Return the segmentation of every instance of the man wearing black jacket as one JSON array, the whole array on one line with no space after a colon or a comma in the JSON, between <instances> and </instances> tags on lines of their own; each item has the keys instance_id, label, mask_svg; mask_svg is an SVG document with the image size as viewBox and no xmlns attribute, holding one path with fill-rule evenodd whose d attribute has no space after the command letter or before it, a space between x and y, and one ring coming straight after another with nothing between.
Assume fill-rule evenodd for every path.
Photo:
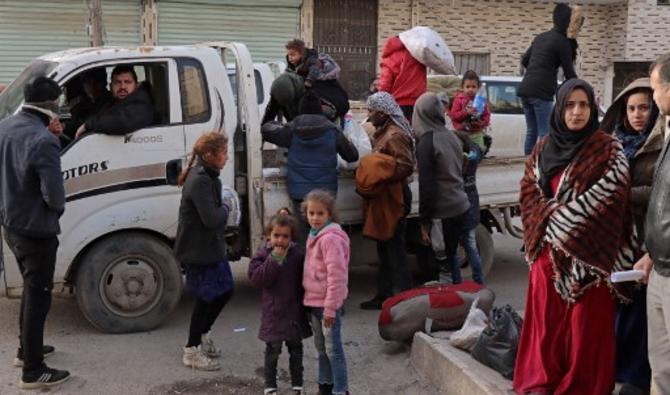
<instances>
[{"instance_id":1,"label":"man wearing black jacket","mask_svg":"<svg viewBox=\"0 0 670 395\"><path fill-rule=\"evenodd\" d=\"M554 96L557 88L557 77L558 67L562 68L564 76L566 80L577 77L574 67L577 45L576 37L583 21L579 8L574 10L566 4L560 3L555 6L553 13L554 28L535 37L530 47L522 57L522 64L526 70L518 91L518 95L522 100L527 126L527 132L525 142L525 155L529 155L538 140L542 138L549 131L549 120L553 105Z\"/></svg>"},{"instance_id":2,"label":"man wearing black jacket","mask_svg":"<svg viewBox=\"0 0 670 395\"><path fill-rule=\"evenodd\" d=\"M62 383L70 377L69 371L48 368L44 363L44 355L54 352L54 348L43 344L44 323L50 308L57 249L59 244L57 236L60 232L59 219L65 208L65 196L60 159L60 146L58 138L46 129L48 124L58 115L58 101L61 91L57 83L47 77L38 77L24 88L25 104L20 112L0 121L0 219L7 244L15 256L24 282L19 321L20 331L20 345L14 365L24 367L19 387L23 389L37 389Z\"/></svg>"},{"instance_id":3,"label":"man wearing black jacket","mask_svg":"<svg viewBox=\"0 0 670 395\"><path fill-rule=\"evenodd\" d=\"M114 135L123 135L151 125L154 120L155 112L150 95L147 91L139 87L137 76L131 65L121 65L114 68L112 73L111 92L114 100L107 105L94 117L85 122L77 131L76 138L80 138L83 133L92 132Z\"/></svg>"}]
</instances>

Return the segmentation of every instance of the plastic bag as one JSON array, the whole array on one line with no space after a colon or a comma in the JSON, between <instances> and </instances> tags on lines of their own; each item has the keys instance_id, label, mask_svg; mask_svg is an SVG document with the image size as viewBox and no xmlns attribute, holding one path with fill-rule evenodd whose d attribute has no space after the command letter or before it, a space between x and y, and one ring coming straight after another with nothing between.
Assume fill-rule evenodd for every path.
<instances>
[{"instance_id":1,"label":"plastic bag","mask_svg":"<svg viewBox=\"0 0 670 395\"><path fill-rule=\"evenodd\" d=\"M501 308L493 308L490 313L488 326L484 329L471 352L474 359L495 370L508 379L513 379L514 369L517 349L521 333L522 319L510 305L506 305Z\"/></svg>"},{"instance_id":2,"label":"plastic bag","mask_svg":"<svg viewBox=\"0 0 670 395\"><path fill-rule=\"evenodd\" d=\"M440 35L435 31L425 26L417 26L409 30L399 34L399 38L403 44L413 57L419 62L441 74L457 74L454 57L447 45Z\"/></svg>"},{"instance_id":3,"label":"plastic bag","mask_svg":"<svg viewBox=\"0 0 670 395\"><path fill-rule=\"evenodd\" d=\"M359 156L359 160L351 163L347 162L338 155L338 169L347 170L353 170L357 168L362 157L370 153L372 150L371 142L369 137L363 128L362 125L354 121L351 112L348 112L345 116L344 128L343 133L348 140L355 146L358 151Z\"/></svg>"},{"instance_id":4,"label":"plastic bag","mask_svg":"<svg viewBox=\"0 0 670 395\"><path fill-rule=\"evenodd\" d=\"M488 320L486 313L477 307L479 299L477 298L472 304L469 312L461 329L453 333L450 337L449 343L458 348L468 351L472 350L481 334L487 326Z\"/></svg>"},{"instance_id":5,"label":"plastic bag","mask_svg":"<svg viewBox=\"0 0 670 395\"><path fill-rule=\"evenodd\" d=\"M329 54L323 53L318 53L318 59L322 66L318 75L317 80L338 80L340 76L341 68L337 63Z\"/></svg>"},{"instance_id":6,"label":"plastic bag","mask_svg":"<svg viewBox=\"0 0 670 395\"><path fill-rule=\"evenodd\" d=\"M227 206L229 210L228 220L226 225L229 227L235 227L239 226L241 218L241 210L239 197L236 191L231 187L227 185L223 184L221 193L222 195L222 200L223 204Z\"/></svg>"}]
</instances>

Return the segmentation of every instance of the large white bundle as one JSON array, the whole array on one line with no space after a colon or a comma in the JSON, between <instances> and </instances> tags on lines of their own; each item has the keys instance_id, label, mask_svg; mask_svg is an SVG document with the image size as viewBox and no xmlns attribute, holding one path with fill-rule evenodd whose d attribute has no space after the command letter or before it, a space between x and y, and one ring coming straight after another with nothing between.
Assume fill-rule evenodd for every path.
<instances>
[{"instance_id":1,"label":"large white bundle","mask_svg":"<svg viewBox=\"0 0 670 395\"><path fill-rule=\"evenodd\" d=\"M399 38L410 53L416 60L440 74L457 74L453 55L446 43L438 33L430 28L425 26L417 26L409 30L399 34Z\"/></svg>"}]
</instances>

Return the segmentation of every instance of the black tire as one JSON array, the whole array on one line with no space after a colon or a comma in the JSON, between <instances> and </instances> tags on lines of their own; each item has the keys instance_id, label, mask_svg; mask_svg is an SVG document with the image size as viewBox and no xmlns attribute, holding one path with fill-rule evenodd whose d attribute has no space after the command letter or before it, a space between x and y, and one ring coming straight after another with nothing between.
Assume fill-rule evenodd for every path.
<instances>
[{"instance_id":1,"label":"black tire","mask_svg":"<svg viewBox=\"0 0 670 395\"><path fill-rule=\"evenodd\" d=\"M140 232L125 232L112 235L97 242L86 253L78 269L76 279L76 293L79 306L84 315L96 328L109 333L123 333L147 331L160 325L174 309L181 297L183 284L181 270L169 246L156 237Z\"/></svg>"},{"instance_id":2,"label":"black tire","mask_svg":"<svg viewBox=\"0 0 670 395\"><path fill-rule=\"evenodd\" d=\"M479 224L475 232L476 232L475 237L480 256L480 262L484 276L487 276L493 266L494 256L494 242L491 234L485 226L481 224ZM459 246L459 254L461 265L462 277L472 277L472 272L471 267L469 262L462 247Z\"/></svg>"}]
</instances>

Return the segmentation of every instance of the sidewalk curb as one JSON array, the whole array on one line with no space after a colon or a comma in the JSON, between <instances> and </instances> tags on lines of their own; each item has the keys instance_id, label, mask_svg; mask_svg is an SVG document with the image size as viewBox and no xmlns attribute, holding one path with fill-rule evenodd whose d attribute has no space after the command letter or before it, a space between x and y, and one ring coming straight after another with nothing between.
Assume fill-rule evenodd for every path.
<instances>
[{"instance_id":1,"label":"sidewalk curb","mask_svg":"<svg viewBox=\"0 0 670 395\"><path fill-rule=\"evenodd\" d=\"M429 336L419 331L414 336L411 353L412 363L416 370L425 377L444 395L513 395L512 382L504 379L500 374L476 361L467 353L449 345L446 339L440 339Z\"/></svg>"}]
</instances>

